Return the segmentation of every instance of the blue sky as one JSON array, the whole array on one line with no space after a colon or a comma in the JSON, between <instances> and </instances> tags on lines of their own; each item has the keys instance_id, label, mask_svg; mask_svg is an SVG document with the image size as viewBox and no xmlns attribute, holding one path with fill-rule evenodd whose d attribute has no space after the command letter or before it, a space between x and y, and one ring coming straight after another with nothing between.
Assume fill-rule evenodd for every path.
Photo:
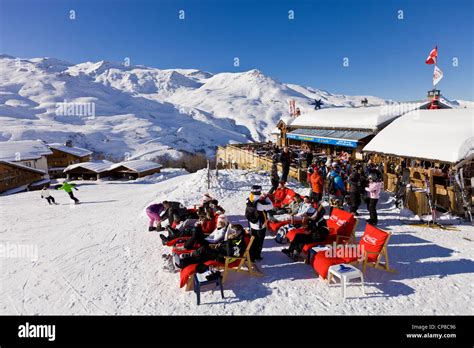
<instances>
[{"instance_id":1,"label":"blue sky","mask_svg":"<svg viewBox=\"0 0 474 348\"><path fill-rule=\"evenodd\" d=\"M400 100L423 99L431 85L433 67L424 63L429 51L437 44L439 49L439 66L444 72L444 78L438 86L446 97L474 100L473 0L319 0L255 0L204 0L0 0L0 52L26 58L48 56L75 62L108 60L121 62L128 56L132 63L162 68L196 68L212 72L241 71L256 68L281 81L324 89L334 93L365 94ZM69 20L69 10L75 10L76 20ZM185 20L180 20L178 16L180 10L185 10ZM294 20L287 19L289 10L294 10ZM240 58L240 67L234 67L234 57ZM349 58L349 67L342 66L344 57ZM454 68L453 60L456 56L459 64ZM403 11L403 19L398 19L399 10Z\"/></svg>"}]
</instances>

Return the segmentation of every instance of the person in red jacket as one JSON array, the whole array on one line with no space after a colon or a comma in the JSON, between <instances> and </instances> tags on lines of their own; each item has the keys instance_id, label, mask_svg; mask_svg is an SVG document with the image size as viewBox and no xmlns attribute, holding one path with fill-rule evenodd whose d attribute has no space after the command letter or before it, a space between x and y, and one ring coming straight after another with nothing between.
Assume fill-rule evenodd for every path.
<instances>
[{"instance_id":1,"label":"person in red jacket","mask_svg":"<svg viewBox=\"0 0 474 348\"><path fill-rule=\"evenodd\" d=\"M285 185L285 181L280 181L277 189L274 193L273 197L274 201L274 205L277 207L280 207L283 201L287 195L288 191L288 189Z\"/></svg>"},{"instance_id":2,"label":"person in red jacket","mask_svg":"<svg viewBox=\"0 0 474 348\"><path fill-rule=\"evenodd\" d=\"M320 202L322 198L324 182L323 178L321 174L321 170L315 170L311 176L310 179L312 191L312 197L314 201L318 203Z\"/></svg>"}]
</instances>

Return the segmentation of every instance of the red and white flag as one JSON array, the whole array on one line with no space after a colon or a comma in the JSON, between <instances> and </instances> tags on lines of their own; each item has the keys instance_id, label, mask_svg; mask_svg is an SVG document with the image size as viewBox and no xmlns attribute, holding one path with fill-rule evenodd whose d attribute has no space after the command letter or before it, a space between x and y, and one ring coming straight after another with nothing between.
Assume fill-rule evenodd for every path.
<instances>
[{"instance_id":1,"label":"red and white flag","mask_svg":"<svg viewBox=\"0 0 474 348\"><path fill-rule=\"evenodd\" d=\"M430 53L428 57L425 62L427 64L436 64L438 54L437 49L437 45Z\"/></svg>"},{"instance_id":2,"label":"red and white flag","mask_svg":"<svg viewBox=\"0 0 474 348\"><path fill-rule=\"evenodd\" d=\"M435 66L434 70L433 81L433 85L436 86L440 81L443 77L443 73L441 69L436 66Z\"/></svg>"}]
</instances>

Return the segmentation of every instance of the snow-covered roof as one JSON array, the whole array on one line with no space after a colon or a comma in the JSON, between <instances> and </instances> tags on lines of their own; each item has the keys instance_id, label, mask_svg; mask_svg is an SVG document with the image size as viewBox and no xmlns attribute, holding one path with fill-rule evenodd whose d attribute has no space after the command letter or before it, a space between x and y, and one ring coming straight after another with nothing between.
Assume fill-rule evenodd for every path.
<instances>
[{"instance_id":1,"label":"snow-covered roof","mask_svg":"<svg viewBox=\"0 0 474 348\"><path fill-rule=\"evenodd\" d=\"M76 168L81 168L89 170L96 173L101 173L107 171L113 163L109 161L103 160L100 161L88 162L83 162L70 165L64 169L64 172L67 172Z\"/></svg>"},{"instance_id":2,"label":"snow-covered roof","mask_svg":"<svg viewBox=\"0 0 474 348\"><path fill-rule=\"evenodd\" d=\"M92 154L93 152L89 150L77 147L70 147L65 145L65 144L56 143L52 143L47 145L49 146L49 147L56 150L71 154L78 157L84 157Z\"/></svg>"},{"instance_id":3,"label":"snow-covered roof","mask_svg":"<svg viewBox=\"0 0 474 348\"><path fill-rule=\"evenodd\" d=\"M26 140L22 141L12 141L0 142L0 160L9 161L20 161L38 159L45 155L52 154L51 150L42 142L38 140Z\"/></svg>"},{"instance_id":4,"label":"snow-covered roof","mask_svg":"<svg viewBox=\"0 0 474 348\"><path fill-rule=\"evenodd\" d=\"M28 166L21 164L17 162L13 162L0 160L0 164L1 163L19 168L21 169L30 171L34 172L45 175L47 173L43 170L35 168L32 168Z\"/></svg>"},{"instance_id":5,"label":"snow-covered roof","mask_svg":"<svg viewBox=\"0 0 474 348\"><path fill-rule=\"evenodd\" d=\"M438 160L446 162L456 163L474 154L474 117L472 109L461 109L422 110L416 110L406 114L394 121L379 133L364 147L363 151L381 153L423 159Z\"/></svg>"},{"instance_id":6,"label":"snow-covered roof","mask_svg":"<svg viewBox=\"0 0 474 348\"><path fill-rule=\"evenodd\" d=\"M277 127L275 127L271 132L272 135L280 135L281 132L279 128Z\"/></svg>"},{"instance_id":7,"label":"snow-covered roof","mask_svg":"<svg viewBox=\"0 0 474 348\"><path fill-rule=\"evenodd\" d=\"M143 172L150 171L148 170L158 169L162 167L163 166L159 164L151 161L143 160L133 160L129 161L126 161L118 163L111 165L109 169L112 170L122 166L127 168L138 173Z\"/></svg>"},{"instance_id":8,"label":"snow-covered roof","mask_svg":"<svg viewBox=\"0 0 474 348\"><path fill-rule=\"evenodd\" d=\"M292 117L288 116L284 116L282 117L281 117L278 123L281 122L285 124L288 124L292 119Z\"/></svg>"},{"instance_id":9,"label":"snow-covered roof","mask_svg":"<svg viewBox=\"0 0 474 348\"><path fill-rule=\"evenodd\" d=\"M307 109L302 111L302 115L290 120L287 124L293 128L300 127L312 127L354 129L363 129L376 130L381 126L388 122L405 113L415 109L421 105L421 103L398 103L396 104L388 104L380 106L351 108L347 107L339 108L326 108L318 110Z\"/></svg>"}]
</instances>

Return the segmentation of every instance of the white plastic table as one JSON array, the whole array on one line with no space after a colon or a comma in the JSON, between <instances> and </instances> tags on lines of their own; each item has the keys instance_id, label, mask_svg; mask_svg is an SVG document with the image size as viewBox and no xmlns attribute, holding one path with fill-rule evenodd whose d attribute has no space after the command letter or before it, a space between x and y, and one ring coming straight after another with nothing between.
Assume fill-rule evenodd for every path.
<instances>
[{"instance_id":1,"label":"white plastic table","mask_svg":"<svg viewBox=\"0 0 474 348\"><path fill-rule=\"evenodd\" d=\"M342 266L351 268L351 270L342 272L340 270L341 263L337 265L329 266L328 275L328 285L330 285L333 275L341 280L341 286L342 296L344 300L346 297L346 284L352 279L359 279L362 286L362 292L365 296L364 284L364 280L363 273L357 268L351 265L347 264L342 264Z\"/></svg>"}]
</instances>

